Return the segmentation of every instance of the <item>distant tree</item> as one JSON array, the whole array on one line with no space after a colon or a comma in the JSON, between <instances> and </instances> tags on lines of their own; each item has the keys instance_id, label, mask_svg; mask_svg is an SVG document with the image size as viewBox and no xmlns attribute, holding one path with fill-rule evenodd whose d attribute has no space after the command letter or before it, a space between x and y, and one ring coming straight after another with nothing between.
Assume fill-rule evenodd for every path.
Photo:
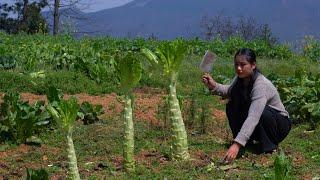
<instances>
[{"instance_id":1,"label":"distant tree","mask_svg":"<svg viewBox=\"0 0 320 180\"><path fill-rule=\"evenodd\" d=\"M203 16L202 20L201 21L201 26L205 31L205 39L208 40L212 39L213 38L222 38L220 39L225 40L227 39L235 33L234 28L234 26L230 17L226 17L221 14L223 13L219 13L219 14L211 18L210 18L207 16Z\"/></svg>"},{"instance_id":2,"label":"distant tree","mask_svg":"<svg viewBox=\"0 0 320 180\"><path fill-rule=\"evenodd\" d=\"M47 33L48 31L48 27L46 21L41 14L41 9L45 7L47 5L46 1L41 1L38 3L24 4L23 8L24 6L23 14L19 30L20 31L26 32L30 34L39 33ZM25 9L26 7L26 11Z\"/></svg>"},{"instance_id":3,"label":"distant tree","mask_svg":"<svg viewBox=\"0 0 320 180\"><path fill-rule=\"evenodd\" d=\"M278 41L278 38L274 36L271 30L271 29L268 24L264 24L260 26L259 33L258 37L263 40L271 46L275 45Z\"/></svg>"},{"instance_id":4,"label":"distant tree","mask_svg":"<svg viewBox=\"0 0 320 180\"><path fill-rule=\"evenodd\" d=\"M207 16L203 16L201 22L200 26L204 29L205 39L207 40L211 40L209 39L213 38L214 32L215 23L213 19L212 19Z\"/></svg>"},{"instance_id":5,"label":"distant tree","mask_svg":"<svg viewBox=\"0 0 320 180\"><path fill-rule=\"evenodd\" d=\"M28 14L29 8L28 9L29 0L23 0L23 10L22 8L23 12L22 23L26 23L26 22L28 18Z\"/></svg>"},{"instance_id":6,"label":"distant tree","mask_svg":"<svg viewBox=\"0 0 320 180\"><path fill-rule=\"evenodd\" d=\"M63 16L68 18L65 18L71 21L67 23L68 27L69 28L71 24L73 19L86 19L83 14L80 14L78 10L81 9L81 6L84 7L88 5L84 3L83 4L82 0L51 0L50 6L52 6L54 7L50 9L53 9L53 35L57 35L59 32L61 28L60 27L60 18Z\"/></svg>"},{"instance_id":7,"label":"distant tree","mask_svg":"<svg viewBox=\"0 0 320 180\"><path fill-rule=\"evenodd\" d=\"M246 40L261 39L265 41L270 45L277 43L277 39L272 33L271 29L267 23L262 25L258 23L254 18L250 17L240 17L236 22L232 21L231 17L225 16L220 13L213 17L203 16L201 20L200 26L204 31L204 39L209 40L215 38L219 38L226 41L229 37L237 35L241 37Z\"/></svg>"},{"instance_id":8,"label":"distant tree","mask_svg":"<svg viewBox=\"0 0 320 180\"><path fill-rule=\"evenodd\" d=\"M245 39L246 40L251 40L256 38L256 36L258 33L259 26L255 19L251 17L247 18L242 16L242 17L239 18L237 23L236 26L237 35L238 35Z\"/></svg>"},{"instance_id":9,"label":"distant tree","mask_svg":"<svg viewBox=\"0 0 320 180\"><path fill-rule=\"evenodd\" d=\"M148 40L150 40L154 41L159 40L159 39L156 34L152 33L148 36Z\"/></svg>"},{"instance_id":10,"label":"distant tree","mask_svg":"<svg viewBox=\"0 0 320 180\"><path fill-rule=\"evenodd\" d=\"M14 7L9 5L5 3L5 4L0 3L0 30L3 30L7 32L8 33L13 33L17 32L17 23L16 19L13 18L9 16L9 12L10 13L14 11Z\"/></svg>"},{"instance_id":11,"label":"distant tree","mask_svg":"<svg viewBox=\"0 0 320 180\"><path fill-rule=\"evenodd\" d=\"M28 0L17 0L13 5L9 5L6 3L0 3L0 29L10 33L26 32L31 34L40 32L44 32L44 33L48 31L47 25L45 20L41 14L41 9L48 5L46 0L33 1L31 4Z\"/></svg>"},{"instance_id":12,"label":"distant tree","mask_svg":"<svg viewBox=\"0 0 320 180\"><path fill-rule=\"evenodd\" d=\"M60 0L54 0L54 8L53 17L54 21L53 26L53 35L57 35L59 30L59 12L60 4Z\"/></svg>"},{"instance_id":13,"label":"distant tree","mask_svg":"<svg viewBox=\"0 0 320 180\"><path fill-rule=\"evenodd\" d=\"M222 23L222 28L219 33L220 33L220 36L222 40L225 40L229 38L229 37L234 35L235 33L235 28L232 22L231 17L227 17L224 19L224 23Z\"/></svg>"}]
</instances>

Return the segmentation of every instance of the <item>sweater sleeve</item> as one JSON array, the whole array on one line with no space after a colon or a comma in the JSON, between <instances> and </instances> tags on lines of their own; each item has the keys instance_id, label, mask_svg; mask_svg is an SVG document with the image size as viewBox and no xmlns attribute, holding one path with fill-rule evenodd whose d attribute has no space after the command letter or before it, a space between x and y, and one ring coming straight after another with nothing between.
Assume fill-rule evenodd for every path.
<instances>
[{"instance_id":1,"label":"sweater sleeve","mask_svg":"<svg viewBox=\"0 0 320 180\"><path fill-rule=\"evenodd\" d=\"M258 123L265 107L267 102L267 94L266 87L262 85L259 85L252 90L251 99L252 101L249 110L247 118L243 124L240 131L234 140L235 141L243 146L245 146L245 145L249 139Z\"/></svg>"},{"instance_id":2,"label":"sweater sleeve","mask_svg":"<svg viewBox=\"0 0 320 180\"><path fill-rule=\"evenodd\" d=\"M214 88L216 89L213 89L212 93L220 96L227 96L228 91L230 87L230 85L225 85L217 83L216 87Z\"/></svg>"},{"instance_id":3,"label":"sweater sleeve","mask_svg":"<svg viewBox=\"0 0 320 180\"><path fill-rule=\"evenodd\" d=\"M230 85L225 85L218 83L217 83L215 88L211 91L212 93L213 94L225 97L229 96L228 95L229 88L234 84L237 78L238 77L234 77Z\"/></svg>"}]
</instances>

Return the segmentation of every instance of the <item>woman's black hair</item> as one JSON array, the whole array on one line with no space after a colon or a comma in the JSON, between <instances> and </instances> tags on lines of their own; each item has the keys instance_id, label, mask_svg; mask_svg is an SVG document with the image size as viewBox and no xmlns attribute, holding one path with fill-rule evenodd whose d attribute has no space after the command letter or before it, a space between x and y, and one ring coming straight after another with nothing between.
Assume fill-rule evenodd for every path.
<instances>
[{"instance_id":1,"label":"woman's black hair","mask_svg":"<svg viewBox=\"0 0 320 180\"><path fill-rule=\"evenodd\" d=\"M260 73L259 69L255 68L253 71L253 73L250 78L249 84L245 87L245 86L242 79L238 77L236 80L235 84L232 85L228 92L230 96L229 98L229 102L232 103L236 103L238 107L248 107L249 104L250 106L251 100L250 95L253 88L253 85L256 79ZM245 55L246 56L246 60L251 64L256 63L256 56L253 50L248 48L240 48L236 53L234 57L235 60L237 56Z\"/></svg>"},{"instance_id":2,"label":"woman's black hair","mask_svg":"<svg viewBox=\"0 0 320 180\"><path fill-rule=\"evenodd\" d=\"M252 64L256 62L256 55L254 51L252 49L248 48L243 48L239 49L236 53L234 57L234 61L235 60L237 56L245 55L247 60L250 64Z\"/></svg>"}]
</instances>

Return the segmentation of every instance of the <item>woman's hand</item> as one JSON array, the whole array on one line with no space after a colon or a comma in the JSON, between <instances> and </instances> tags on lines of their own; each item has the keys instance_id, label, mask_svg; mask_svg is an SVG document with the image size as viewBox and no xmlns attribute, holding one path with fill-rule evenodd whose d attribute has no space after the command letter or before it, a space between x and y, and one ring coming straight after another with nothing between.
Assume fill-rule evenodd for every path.
<instances>
[{"instance_id":1,"label":"woman's hand","mask_svg":"<svg viewBox=\"0 0 320 180\"><path fill-rule=\"evenodd\" d=\"M202 76L202 82L210 89L208 90L212 90L215 89L216 85L217 84L209 74L206 74Z\"/></svg>"},{"instance_id":2,"label":"woman's hand","mask_svg":"<svg viewBox=\"0 0 320 180\"><path fill-rule=\"evenodd\" d=\"M237 156L239 151L241 147L241 145L239 143L235 142L234 142L229 148L224 158L225 162L228 163L232 162Z\"/></svg>"}]
</instances>

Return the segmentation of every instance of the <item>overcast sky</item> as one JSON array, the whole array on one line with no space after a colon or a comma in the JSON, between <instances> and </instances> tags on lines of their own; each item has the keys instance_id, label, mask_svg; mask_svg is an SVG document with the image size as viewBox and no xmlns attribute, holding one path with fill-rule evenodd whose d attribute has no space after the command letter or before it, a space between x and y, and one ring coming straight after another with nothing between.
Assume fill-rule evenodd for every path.
<instances>
[{"instance_id":1,"label":"overcast sky","mask_svg":"<svg viewBox=\"0 0 320 180\"><path fill-rule=\"evenodd\" d=\"M99 10L111 8L124 5L134 0L81 0L82 4L83 2L83 7L80 7L81 10L85 12L92 12L99 11ZM11 3L15 2L15 0L1 0L1 3ZM53 3L53 0L50 0L50 2L52 1Z\"/></svg>"}]
</instances>

